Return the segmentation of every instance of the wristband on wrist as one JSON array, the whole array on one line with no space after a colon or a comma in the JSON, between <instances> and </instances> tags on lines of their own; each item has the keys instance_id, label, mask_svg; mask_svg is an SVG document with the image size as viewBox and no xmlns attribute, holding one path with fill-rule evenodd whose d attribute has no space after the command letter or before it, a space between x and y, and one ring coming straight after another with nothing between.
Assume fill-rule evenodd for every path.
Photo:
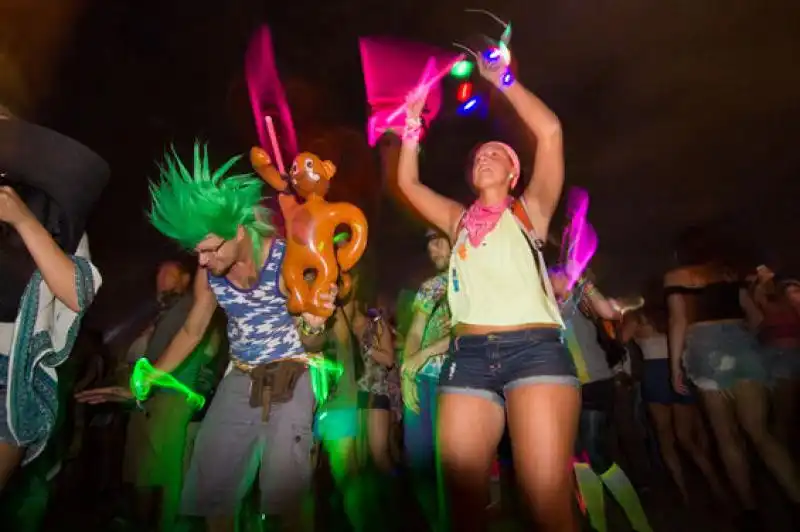
<instances>
[{"instance_id":1,"label":"wristband on wrist","mask_svg":"<svg viewBox=\"0 0 800 532\"><path fill-rule=\"evenodd\" d=\"M403 133L402 140L405 142L418 143L421 136L421 129L413 130L405 129Z\"/></svg>"},{"instance_id":2,"label":"wristband on wrist","mask_svg":"<svg viewBox=\"0 0 800 532\"><path fill-rule=\"evenodd\" d=\"M421 136L423 128L423 123L420 117L407 117L403 134L403 141L418 142Z\"/></svg>"},{"instance_id":3,"label":"wristband on wrist","mask_svg":"<svg viewBox=\"0 0 800 532\"><path fill-rule=\"evenodd\" d=\"M583 295L588 298L599 294L599 292L595 286L590 281L586 281L583 286Z\"/></svg>"},{"instance_id":4,"label":"wristband on wrist","mask_svg":"<svg viewBox=\"0 0 800 532\"><path fill-rule=\"evenodd\" d=\"M516 79L511 71L510 67L506 69L506 70L500 79L500 83L498 87L501 91L507 89L513 85L516 81Z\"/></svg>"}]
</instances>

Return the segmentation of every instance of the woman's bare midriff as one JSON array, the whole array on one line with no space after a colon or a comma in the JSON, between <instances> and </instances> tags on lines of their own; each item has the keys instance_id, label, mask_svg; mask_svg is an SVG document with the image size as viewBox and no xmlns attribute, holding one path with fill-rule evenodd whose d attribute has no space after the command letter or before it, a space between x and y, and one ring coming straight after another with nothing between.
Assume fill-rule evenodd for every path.
<instances>
[{"instance_id":1,"label":"woman's bare midriff","mask_svg":"<svg viewBox=\"0 0 800 532\"><path fill-rule=\"evenodd\" d=\"M454 333L456 337L472 335L485 335L493 333L511 332L535 329L560 329L560 325L556 323L532 323L507 326L487 325L480 325L459 323L454 328Z\"/></svg>"}]
</instances>

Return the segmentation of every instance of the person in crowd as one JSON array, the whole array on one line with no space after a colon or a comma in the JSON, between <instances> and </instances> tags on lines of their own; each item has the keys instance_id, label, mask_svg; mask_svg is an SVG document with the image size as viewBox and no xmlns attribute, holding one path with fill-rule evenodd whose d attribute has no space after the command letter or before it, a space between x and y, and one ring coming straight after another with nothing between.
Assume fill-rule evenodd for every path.
<instances>
[{"instance_id":1,"label":"person in crowd","mask_svg":"<svg viewBox=\"0 0 800 532\"><path fill-rule=\"evenodd\" d=\"M646 404L650 420L654 427L659 449L665 465L685 504L689 504L690 496L678 447L681 447L702 473L717 501L723 504L730 500L715 469L710 454L710 443L701 412L697 406L695 392L690 389L688 394L679 394L671 387L667 334L667 323L666 308L651 302L638 312L626 316L622 334L634 339L642 351L644 360L642 390L643 399Z\"/></svg>"},{"instance_id":2,"label":"person in crowd","mask_svg":"<svg viewBox=\"0 0 800 532\"><path fill-rule=\"evenodd\" d=\"M402 373L403 400L406 405L404 416L404 439L407 461L412 473L416 496L429 522L433 525L439 522L438 514L439 506L436 466L436 412L437 390L440 373L450 341L450 312L447 300L447 269L451 248L447 235L437 230L428 230L427 235L427 252L437 271L435 275L423 282L414 300L412 321L405 340Z\"/></svg>"},{"instance_id":3,"label":"person in crowd","mask_svg":"<svg viewBox=\"0 0 800 532\"><path fill-rule=\"evenodd\" d=\"M758 337L765 349L763 355L772 379L773 432L788 447L795 447L797 418L796 413L800 396L800 314L789 298L789 291L797 287L797 282L790 278L778 276L767 266L761 265L757 269L755 282L752 286L752 295L762 315L758 328Z\"/></svg>"},{"instance_id":4,"label":"person in crowd","mask_svg":"<svg viewBox=\"0 0 800 532\"><path fill-rule=\"evenodd\" d=\"M337 363L339 377L328 398L318 410L315 431L324 444L336 486L343 499L344 509L351 524L357 530L365 530L374 522L381 519L379 488L365 466L369 459L382 473L389 473L393 467L388 447L389 413L386 393L385 371L394 360L390 331L379 315L369 311L366 303L371 300L369 279L363 273L365 268L362 262L352 272L352 292L335 313L332 326L327 333L327 350L333 354L329 358Z\"/></svg>"},{"instance_id":5,"label":"person in crowd","mask_svg":"<svg viewBox=\"0 0 800 532\"><path fill-rule=\"evenodd\" d=\"M768 373L763 363L758 342L746 323L758 323L760 311L734 270L724 258L724 251L707 232L699 228L690 228L679 237L676 256L681 266L668 272L664 279L668 308L668 339L671 381L676 392L685 395L689 393L689 381L696 387L703 402L719 448L719 454L744 511L740 522L745 529L760 528L743 433L749 437L759 455L795 506L795 516L800 505L800 483L792 457L768 429Z\"/></svg>"},{"instance_id":6,"label":"person in crowd","mask_svg":"<svg viewBox=\"0 0 800 532\"><path fill-rule=\"evenodd\" d=\"M625 513L634 531L639 532L653 532L634 486L620 466L612 458L610 450L610 432L615 401L615 380L606 351L601 344L597 323L597 319L618 320L623 317L622 307L615 300L605 298L590 281L584 280L570 290L566 275L556 270L551 273L554 291L562 302L562 312L567 328L567 344L575 361L578 376L582 384L582 404L574 467L578 488L592 527L596 532L605 532L607 528L605 512L604 491L608 490Z\"/></svg>"},{"instance_id":7,"label":"person in crowd","mask_svg":"<svg viewBox=\"0 0 800 532\"><path fill-rule=\"evenodd\" d=\"M580 391L573 361L561 338L563 325L545 270L541 249L561 193L564 177L563 144L560 122L547 106L511 76L507 55L495 50L487 52L479 63L480 75L507 99L536 140L534 169L530 180L518 200L510 196L520 178L520 159L510 146L497 141L479 145L471 159L468 180L479 199L468 208L421 183L419 176L419 142L426 96L424 88L412 92L407 102L407 117L398 166L398 188L421 215L454 243L448 268L448 301L452 314L453 334L449 354L440 373L437 429L440 456L448 497L450 525L453 530L483 530L486 526L490 471L507 421L509 427L517 476L525 501L542 531L577 531L578 524L573 509L570 464L580 409Z\"/></svg>"},{"instance_id":8,"label":"person in crowd","mask_svg":"<svg viewBox=\"0 0 800 532\"><path fill-rule=\"evenodd\" d=\"M102 158L76 141L53 131L16 118L6 109L0 111L0 494L17 467L29 463L42 452L55 426L58 403L56 368L70 355L83 314L92 302L102 282L100 274L91 261L85 229L87 220L109 177L109 167Z\"/></svg>"},{"instance_id":9,"label":"person in crowd","mask_svg":"<svg viewBox=\"0 0 800 532\"><path fill-rule=\"evenodd\" d=\"M361 453L363 463L368 456L374 466L385 475L391 473L394 467L391 456L389 436L391 431L392 417L388 378L390 369L394 366L395 356L391 331L382 314L370 304L374 299L374 281L365 273L368 269L363 258L356 271L358 291L349 300L350 308L345 310L343 315L351 332L358 341L357 350L362 362L357 365L358 406L362 414L365 437L363 441L368 451Z\"/></svg>"},{"instance_id":10,"label":"person in crowd","mask_svg":"<svg viewBox=\"0 0 800 532\"><path fill-rule=\"evenodd\" d=\"M184 473L184 455L187 445L187 429L195 411L195 406L186 400L184 395L174 390L156 389L141 409L137 409L130 415L126 437L124 468L124 479L135 488L138 526L156 528L167 531L173 530L176 525ZM153 323L133 345L130 351L130 363L143 356L153 362L158 359L185 322L193 303L193 295L190 289L191 274L179 262L170 261L160 264L156 279L156 296L161 310ZM194 391L202 367L216 356L221 343L221 331L210 328L205 337L189 357L173 373L173 377Z\"/></svg>"},{"instance_id":11,"label":"person in crowd","mask_svg":"<svg viewBox=\"0 0 800 532\"><path fill-rule=\"evenodd\" d=\"M221 307L227 316L231 366L219 387L200 428L182 494L182 514L205 517L209 532L235 531L237 510L258 473L262 511L270 525L279 529L302 526L302 505L310 494L312 433L314 399L307 370L308 352L317 353L322 349L325 318L305 313L295 318L288 313L281 269L287 245L267 222L271 213L262 206L262 181L251 175L225 176L238 157L212 172L206 149L195 143L194 166L191 171L174 155L167 155L159 183L152 187L151 222L160 232L196 254L199 266L193 286L193 302L185 321L153 366L159 371L174 372L202 342L217 307ZM102 400L111 393L123 398L133 397L130 389L118 388L84 392L78 398L87 402ZM333 309L336 289L333 285L324 301Z\"/></svg>"}]
</instances>

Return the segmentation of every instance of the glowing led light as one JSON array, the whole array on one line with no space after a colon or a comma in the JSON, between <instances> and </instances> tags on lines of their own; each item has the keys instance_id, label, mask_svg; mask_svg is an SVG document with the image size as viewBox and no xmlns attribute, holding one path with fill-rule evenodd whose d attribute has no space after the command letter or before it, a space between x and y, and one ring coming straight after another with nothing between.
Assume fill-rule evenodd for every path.
<instances>
[{"instance_id":1,"label":"glowing led light","mask_svg":"<svg viewBox=\"0 0 800 532\"><path fill-rule=\"evenodd\" d=\"M473 64L469 61L463 60L454 64L450 72L451 76L455 78L460 79L468 78L471 74L473 69Z\"/></svg>"},{"instance_id":2,"label":"glowing led light","mask_svg":"<svg viewBox=\"0 0 800 532\"><path fill-rule=\"evenodd\" d=\"M349 235L346 233L342 232L335 235L333 240L334 244L341 244L347 242Z\"/></svg>"},{"instance_id":3,"label":"glowing led light","mask_svg":"<svg viewBox=\"0 0 800 532\"><path fill-rule=\"evenodd\" d=\"M465 115L470 113L475 110L478 106L479 100L477 96L470 99L459 108L459 114Z\"/></svg>"},{"instance_id":4,"label":"glowing led light","mask_svg":"<svg viewBox=\"0 0 800 532\"><path fill-rule=\"evenodd\" d=\"M458 86L457 96L457 100L462 103L466 102L472 95L472 84L468 82L465 82Z\"/></svg>"},{"instance_id":5,"label":"glowing led light","mask_svg":"<svg viewBox=\"0 0 800 532\"><path fill-rule=\"evenodd\" d=\"M492 48L494 49L487 50L484 55L486 61L491 63L499 60L502 56L500 49L496 48Z\"/></svg>"},{"instance_id":6,"label":"glowing led light","mask_svg":"<svg viewBox=\"0 0 800 532\"><path fill-rule=\"evenodd\" d=\"M507 70L505 74L503 76L501 81L504 86L510 86L514 81L514 77L510 70Z\"/></svg>"}]
</instances>

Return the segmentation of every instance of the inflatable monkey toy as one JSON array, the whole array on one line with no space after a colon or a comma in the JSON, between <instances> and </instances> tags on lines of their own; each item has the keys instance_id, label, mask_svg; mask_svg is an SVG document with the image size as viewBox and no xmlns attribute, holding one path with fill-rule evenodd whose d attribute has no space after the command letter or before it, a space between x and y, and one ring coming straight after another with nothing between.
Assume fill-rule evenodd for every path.
<instances>
[{"instance_id":1,"label":"inflatable monkey toy","mask_svg":"<svg viewBox=\"0 0 800 532\"><path fill-rule=\"evenodd\" d=\"M304 152L296 156L287 178L281 175L275 167L266 151L258 147L253 147L250 154L251 163L256 172L271 186L279 192L278 202L285 222L287 247L282 272L289 293L288 310L294 314L309 312L319 316L328 317L333 313L320 299L320 295L328 292L331 285L339 281L339 298L345 298L350 290L350 277L347 272L356 264L363 254L367 241L367 220L362 211L350 203L329 203L324 199L336 170L332 162L322 160L312 153ZM337 226L348 226L351 235L349 241L337 248L333 242ZM317 273L309 284L304 275L309 272Z\"/></svg>"}]
</instances>

